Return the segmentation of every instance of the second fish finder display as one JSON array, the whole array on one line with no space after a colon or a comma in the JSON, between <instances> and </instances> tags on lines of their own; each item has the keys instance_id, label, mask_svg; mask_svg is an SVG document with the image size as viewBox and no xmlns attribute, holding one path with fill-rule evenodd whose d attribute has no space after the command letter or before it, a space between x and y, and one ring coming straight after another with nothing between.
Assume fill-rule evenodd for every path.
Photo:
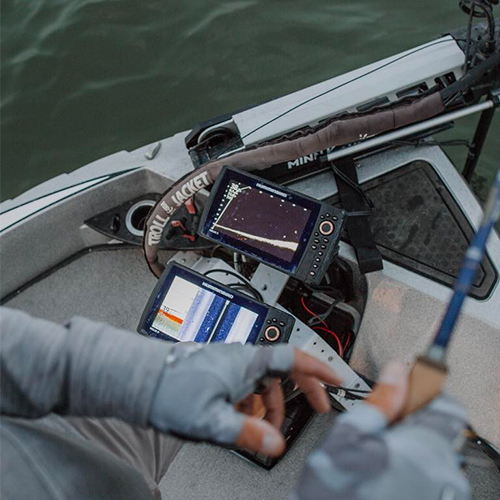
<instances>
[{"instance_id":1,"label":"second fish finder display","mask_svg":"<svg viewBox=\"0 0 500 500\"><path fill-rule=\"evenodd\" d=\"M254 299L248 295L198 273L175 262L170 262L166 267L150 296L143 312L137 329L141 334L169 341L192 341L202 343L212 342L273 344L287 341L294 325L294 317L283 311L279 310Z\"/></svg>"},{"instance_id":2,"label":"second fish finder display","mask_svg":"<svg viewBox=\"0 0 500 500\"><path fill-rule=\"evenodd\" d=\"M238 172L228 170L225 175L230 175L226 182L222 181L211 206L210 212L203 224L202 233L210 238L264 260L292 272L297 268L314 226L319 208L308 200L266 184L257 178L241 177Z\"/></svg>"},{"instance_id":3,"label":"second fish finder display","mask_svg":"<svg viewBox=\"0 0 500 500\"><path fill-rule=\"evenodd\" d=\"M176 276L160 306L157 314L151 326L153 332L164 334L175 340L181 341L210 342L238 342L243 344L247 342L254 342L262 321L259 321L259 314L232 301L234 296L207 283L196 284L187 280L180 276Z\"/></svg>"}]
</instances>

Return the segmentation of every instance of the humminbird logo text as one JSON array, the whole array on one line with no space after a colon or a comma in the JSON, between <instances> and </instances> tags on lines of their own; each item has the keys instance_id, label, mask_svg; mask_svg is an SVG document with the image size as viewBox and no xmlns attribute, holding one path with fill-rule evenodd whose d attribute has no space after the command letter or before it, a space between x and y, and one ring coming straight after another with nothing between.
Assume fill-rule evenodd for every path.
<instances>
[{"instance_id":1,"label":"humminbird logo text","mask_svg":"<svg viewBox=\"0 0 500 500\"><path fill-rule=\"evenodd\" d=\"M209 289L226 297L232 300L234 297L233 295L212 285L208 283L204 282L203 281L202 286Z\"/></svg>"},{"instance_id":2,"label":"humminbird logo text","mask_svg":"<svg viewBox=\"0 0 500 500\"><path fill-rule=\"evenodd\" d=\"M257 187L266 191L271 192L275 194L284 198L286 198L289 196L285 193L284 193L272 188L259 183L256 183L256 187Z\"/></svg>"},{"instance_id":3,"label":"humminbird logo text","mask_svg":"<svg viewBox=\"0 0 500 500\"><path fill-rule=\"evenodd\" d=\"M167 224L171 214L178 208L183 205L186 201L199 191L210 184L207 172L204 172L184 183L181 187L177 188L174 194L172 195L173 207L169 206L164 200L159 204L168 216L163 218L161 215L157 214L151 224L148 231L148 245L158 245L160 241L164 229Z\"/></svg>"}]
</instances>

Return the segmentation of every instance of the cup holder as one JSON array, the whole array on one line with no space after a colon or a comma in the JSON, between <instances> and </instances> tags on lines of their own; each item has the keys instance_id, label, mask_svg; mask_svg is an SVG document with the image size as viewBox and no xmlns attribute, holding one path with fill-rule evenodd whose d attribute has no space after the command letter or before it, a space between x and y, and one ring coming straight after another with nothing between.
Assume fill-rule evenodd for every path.
<instances>
[{"instance_id":1,"label":"cup holder","mask_svg":"<svg viewBox=\"0 0 500 500\"><path fill-rule=\"evenodd\" d=\"M125 219L125 225L127 230L132 234L136 236L142 237L144 234L144 229L147 217L151 209L156 203L155 201L151 200L141 200L132 206L127 212Z\"/></svg>"}]
</instances>

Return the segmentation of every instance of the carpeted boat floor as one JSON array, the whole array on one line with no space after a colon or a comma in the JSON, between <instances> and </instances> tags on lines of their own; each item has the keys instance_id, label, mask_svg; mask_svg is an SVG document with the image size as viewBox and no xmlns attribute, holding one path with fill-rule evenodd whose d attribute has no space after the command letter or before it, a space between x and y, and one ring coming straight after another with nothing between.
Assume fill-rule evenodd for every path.
<instances>
[{"instance_id":1,"label":"carpeted boat floor","mask_svg":"<svg viewBox=\"0 0 500 500\"><path fill-rule=\"evenodd\" d=\"M117 327L135 330L146 302L156 281L147 268L141 250L125 250L98 251L87 254L59 269L23 291L8 302L7 306L24 310L34 315L61 323L76 315L84 316L94 320L107 322ZM333 413L326 416L316 417L284 459L269 472L243 460L227 450L200 444L186 444L161 483L164 500L197 500L226 498L252 500L277 500L289 498L291 490L300 477L300 472L307 456L331 425L335 417ZM500 489L500 475L491 462L484 454L471 450L466 455L471 456L467 474L471 482L474 500L498 500Z\"/></svg>"}]
</instances>

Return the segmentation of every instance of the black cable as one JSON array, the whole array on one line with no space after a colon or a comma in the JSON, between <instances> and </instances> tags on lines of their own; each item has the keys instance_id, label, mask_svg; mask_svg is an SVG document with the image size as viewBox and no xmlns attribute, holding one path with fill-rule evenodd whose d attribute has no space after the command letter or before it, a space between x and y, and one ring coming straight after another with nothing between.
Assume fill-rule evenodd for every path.
<instances>
[{"instance_id":1,"label":"black cable","mask_svg":"<svg viewBox=\"0 0 500 500\"><path fill-rule=\"evenodd\" d=\"M160 246L159 251L185 251L210 250L213 248L213 244L209 246L201 246L195 247L197 246L185 247L161 247Z\"/></svg>"},{"instance_id":2,"label":"black cable","mask_svg":"<svg viewBox=\"0 0 500 500\"><path fill-rule=\"evenodd\" d=\"M221 248L221 245L214 245L212 249L211 248L210 257L213 258L214 258L215 251L219 248Z\"/></svg>"},{"instance_id":3,"label":"black cable","mask_svg":"<svg viewBox=\"0 0 500 500\"><path fill-rule=\"evenodd\" d=\"M323 313L318 314L316 317L320 319L320 321L325 322L333 312L336 306L339 302L339 300L338 299L334 299L334 300ZM313 326L318 326L317 324Z\"/></svg>"},{"instance_id":4,"label":"black cable","mask_svg":"<svg viewBox=\"0 0 500 500\"><path fill-rule=\"evenodd\" d=\"M338 395L344 399L351 400L363 400L367 397L365 395L371 394L371 391L360 390L354 389L349 389L345 387L339 386L327 386L327 391L330 396ZM342 392L345 394L338 394Z\"/></svg>"},{"instance_id":5,"label":"black cable","mask_svg":"<svg viewBox=\"0 0 500 500\"><path fill-rule=\"evenodd\" d=\"M387 144L394 145L403 145L418 146L422 145L441 146L463 146L469 149L471 148L470 142L462 139L440 141L419 139L421 140L394 140ZM362 196L366 203L372 208L374 208L374 204L366 193L361 188L361 187L344 174L341 170L332 163L331 167L335 174L343 180L347 184ZM367 211L359 211L347 212L347 217L365 217L373 215L372 209Z\"/></svg>"},{"instance_id":6,"label":"black cable","mask_svg":"<svg viewBox=\"0 0 500 500\"><path fill-rule=\"evenodd\" d=\"M314 328L318 326L322 326L323 327L327 325L326 320L332 313L334 309L337 302L332 303L325 312L321 314L316 314L309 319L308 318L307 324L309 327Z\"/></svg>"},{"instance_id":7,"label":"black cable","mask_svg":"<svg viewBox=\"0 0 500 500\"><path fill-rule=\"evenodd\" d=\"M344 301L344 297L342 293L337 289L332 286L326 285L317 285L313 286L305 283L300 283L312 296L315 293L328 292L333 295L333 299L338 303Z\"/></svg>"},{"instance_id":8,"label":"black cable","mask_svg":"<svg viewBox=\"0 0 500 500\"><path fill-rule=\"evenodd\" d=\"M328 389L333 388L331 389L343 390L347 392L350 392L362 394L369 394L373 391L368 390L364 390L358 389L349 388L341 386L327 386Z\"/></svg>"},{"instance_id":9,"label":"black cable","mask_svg":"<svg viewBox=\"0 0 500 500\"><path fill-rule=\"evenodd\" d=\"M489 1L469 0L460 0L459 5L463 12L467 13L469 16L467 28L466 49L465 53L466 55L466 59L465 72L467 72L471 66L472 60L470 56L470 52L472 37L473 18L487 18L489 41L489 50L493 52L495 44L495 30L493 12ZM476 8L483 12L476 12Z\"/></svg>"},{"instance_id":10,"label":"black cable","mask_svg":"<svg viewBox=\"0 0 500 500\"><path fill-rule=\"evenodd\" d=\"M449 107L452 102L465 91L471 88L471 86L481 79L486 72L495 69L500 63L500 51L491 55L487 58L473 67L458 80L444 88L441 92L440 90L441 98L446 107Z\"/></svg>"},{"instance_id":11,"label":"black cable","mask_svg":"<svg viewBox=\"0 0 500 500\"><path fill-rule=\"evenodd\" d=\"M397 145L419 146L462 146L466 147L470 149L471 145L470 142L464 139L447 140L441 141L435 140L419 139L414 140L393 140L386 144L394 145L399 146Z\"/></svg>"},{"instance_id":12,"label":"black cable","mask_svg":"<svg viewBox=\"0 0 500 500\"><path fill-rule=\"evenodd\" d=\"M389 66L403 59L423 50L434 46L443 43L451 42L456 43L456 40L440 40L422 47L420 47L382 65L354 78L325 91L303 101L271 119L234 141L224 150L216 156L213 160L217 159L228 152L240 141L242 141L259 130L306 104L327 94L376 72Z\"/></svg>"},{"instance_id":13,"label":"black cable","mask_svg":"<svg viewBox=\"0 0 500 500\"><path fill-rule=\"evenodd\" d=\"M338 395L342 390L345 394L340 395L343 399L352 400L364 400L366 396L363 396L371 393L371 391L360 390L356 389L350 389L340 386L334 386L326 385L326 390L328 395L335 401L333 398L334 395ZM285 404L296 397L303 392L299 387L290 393L285 399Z\"/></svg>"},{"instance_id":14,"label":"black cable","mask_svg":"<svg viewBox=\"0 0 500 500\"><path fill-rule=\"evenodd\" d=\"M227 257L226 255L222 256L215 257L215 252L219 249L223 249L225 248L221 245L217 244L211 249L210 256L212 258L216 258L221 260L227 263L233 267L234 262L233 259ZM245 273L242 272L243 276L247 273L248 269L248 268L252 266L252 264L248 262L240 261L239 264L242 268L242 271L245 271ZM246 270L244 269L247 268Z\"/></svg>"},{"instance_id":15,"label":"black cable","mask_svg":"<svg viewBox=\"0 0 500 500\"><path fill-rule=\"evenodd\" d=\"M483 14L479 13L473 13L473 17L480 18L487 18L488 29L488 33L490 38L490 42L494 43L495 39L495 25L494 18L492 8L492 4L491 0L469 0L473 11L476 8L482 10ZM465 1L467 2L462 1L460 6L465 5L469 2Z\"/></svg>"},{"instance_id":16,"label":"black cable","mask_svg":"<svg viewBox=\"0 0 500 500\"><path fill-rule=\"evenodd\" d=\"M207 276L214 273L225 273L234 277L235 277L243 282L248 285L251 286L250 282L235 272L234 272L230 270L222 269L212 269L205 272L204 275Z\"/></svg>"},{"instance_id":17,"label":"black cable","mask_svg":"<svg viewBox=\"0 0 500 500\"><path fill-rule=\"evenodd\" d=\"M303 284L305 288L309 290L312 296L316 292L328 291L331 294L336 296L331 298L333 298L333 302L329 305L326 310L321 313L315 313L307 322L308 326L312 328L322 325L322 326L327 325L327 320L334 311L339 302L343 301L344 299L343 295L337 290L332 287L328 286L318 286L312 287L308 285ZM305 298L302 296L302 300Z\"/></svg>"},{"instance_id":18,"label":"black cable","mask_svg":"<svg viewBox=\"0 0 500 500\"><path fill-rule=\"evenodd\" d=\"M474 14L475 7L473 3L472 5L469 14L468 29L467 34L466 53L466 57L465 61L466 63L465 68L465 72L467 72L469 68L470 62L470 46L472 30L472 26Z\"/></svg>"},{"instance_id":19,"label":"black cable","mask_svg":"<svg viewBox=\"0 0 500 500\"><path fill-rule=\"evenodd\" d=\"M257 293L258 293L255 289L241 283L233 283L226 285L230 288L235 290L244 292L245 291L249 292L258 300L262 301L262 297L259 297Z\"/></svg>"},{"instance_id":20,"label":"black cable","mask_svg":"<svg viewBox=\"0 0 500 500\"><path fill-rule=\"evenodd\" d=\"M355 211L347 212L347 216L350 217L362 217L371 216L373 215L373 211L369 210L371 211Z\"/></svg>"},{"instance_id":21,"label":"black cable","mask_svg":"<svg viewBox=\"0 0 500 500\"><path fill-rule=\"evenodd\" d=\"M234 277L238 279L253 290L257 295L258 299L259 300L263 302L263 298L259 291L254 288L251 284L250 282L240 275L235 272L229 270L223 269L211 269L204 273L205 276L216 273L225 273Z\"/></svg>"},{"instance_id":22,"label":"black cable","mask_svg":"<svg viewBox=\"0 0 500 500\"><path fill-rule=\"evenodd\" d=\"M374 208L374 205L370 198L366 194L357 183L356 183L345 174L332 162L330 165L335 174L344 182L347 184L361 196L370 208Z\"/></svg>"}]
</instances>

